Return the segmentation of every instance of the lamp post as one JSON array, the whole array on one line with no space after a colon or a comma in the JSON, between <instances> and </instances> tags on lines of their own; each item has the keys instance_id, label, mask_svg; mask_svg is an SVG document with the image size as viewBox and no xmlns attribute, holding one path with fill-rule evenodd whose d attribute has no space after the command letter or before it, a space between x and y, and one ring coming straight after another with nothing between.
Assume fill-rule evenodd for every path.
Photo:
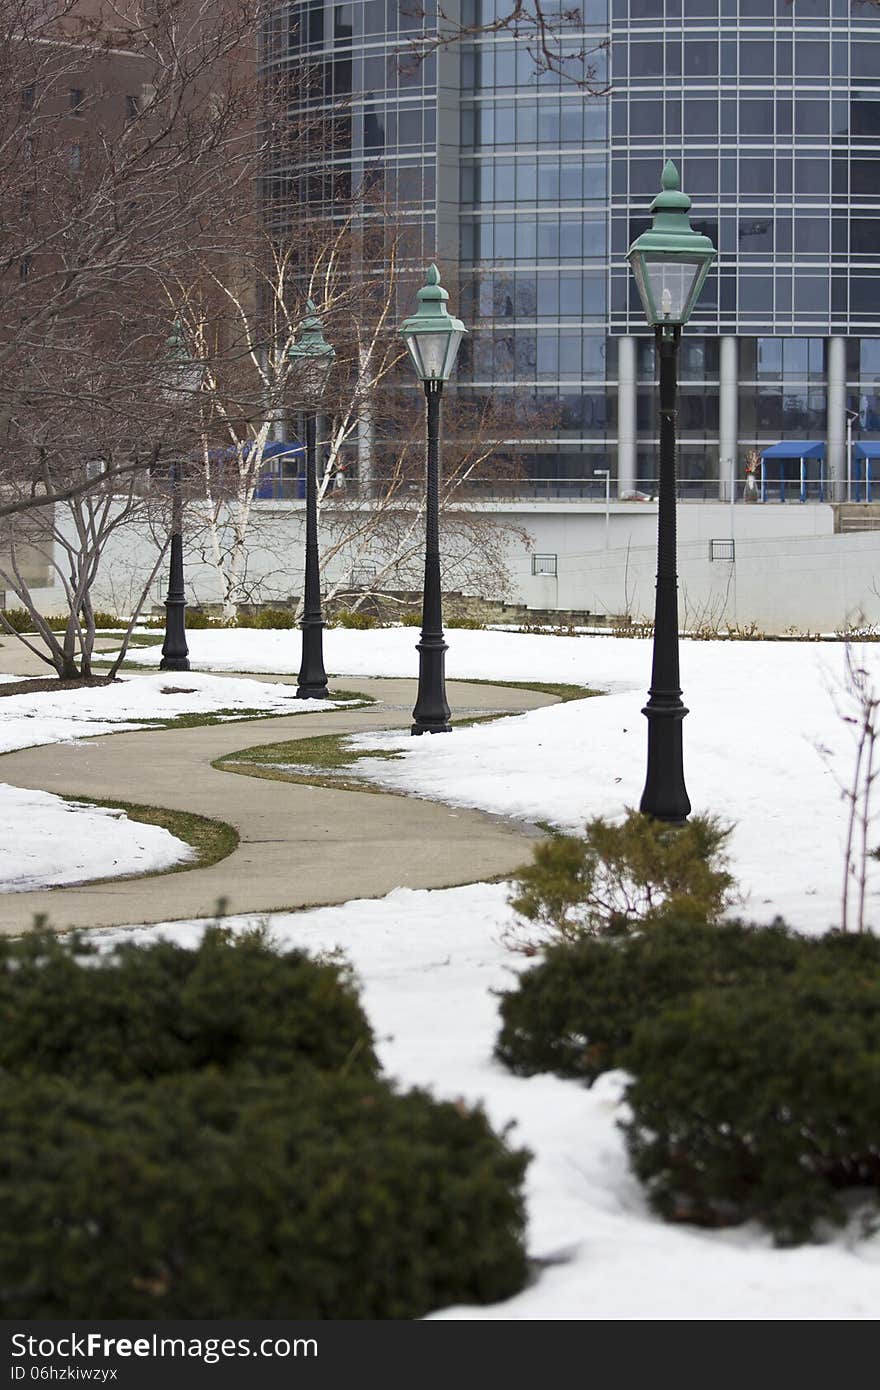
<instances>
[{"instance_id":1,"label":"lamp post","mask_svg":"<svg viewBox=\"0 0 880 1390\"><path fill-rule=\"evenodd\" d=\"M594 476L599 476L604 477L605 483L605 548L608 549L609 545L610 511L610 469L593 469Z\"/></svg>"},{"instance_id":2,"label":"lamp post","mask_svg":"<svg viewBox=\"0 0 880 1390\"><path fill-rule=\"evenodd\" d=\"M684 824L691 808L684 781L682 743L682 721L688 712L681 700L679 665L676 554L676 427L677 359L682 326L688 321L716 254L712 241L692 229L688 215L692 200L681 190L677 167L669 160L662 172L662 189L652 204L653 226L635 241L627 253L649 324L654 328L660 371L660 443L658 505L658 559L651 687L648 702L643 711L648 720L647 776L640 806L642 813L673 824Z\"/></svg>"},{"instance_id":3,"label":"lamp post","mask_svg":"<svg viewBox=\"0 0 880 1390\"><path fill-rule=\"evenodd\" d=\"M446 307L448 293L441 287L438 267L430 265L426 284L418 292L419 305L416 314L404 321L400 329L417 375L423 383L426 401L426 472L427 486L425 563L421 633L417 649L419 653L419 683L411 730L413 735L451 731L450 713L445 690L445 654L447 650L442 625L439 538L440 425L442 388L452 372L459 346L466 329L460 320L450 315Z\"/></svg>"},{"instance_id":4,"label":"lamp post","mask_svg":"<svg viewBox=\"0 0 880 1390\"><path fill-rule=\"evenodd\" d=\"M335 359L335 350L324 338L321 321L315 316L315 305L310 299L307 303L307 316L300 326L299 340L290 346L289 356L300 369L300 384L305 402L306 466L306 537L303 617L301 621L302 651L296 695L299 699L328 699L328 685L323 660L323 626L317 529L317 412L326 379Z\"/></svg>"},{"instance_id":5,"label":"lamp post","mask_svg":"<svg viewBox=\"0 0 880 1390\"><path fill-rule=\"evenodd\" d=\"M165 605L166 611L165 634L161 651L160 670L186 671L190 669L185 627L185 613L186 607L183 562L181 468L179 461L170 464L169 475L171 494L171 520L169 581ZM168 388L167 395L173 399L185 395L191 384L194 365L188 354L181 322L177 318L167 344L167 357L169 372L175 383Z\"/></svg>"}]
</instances>

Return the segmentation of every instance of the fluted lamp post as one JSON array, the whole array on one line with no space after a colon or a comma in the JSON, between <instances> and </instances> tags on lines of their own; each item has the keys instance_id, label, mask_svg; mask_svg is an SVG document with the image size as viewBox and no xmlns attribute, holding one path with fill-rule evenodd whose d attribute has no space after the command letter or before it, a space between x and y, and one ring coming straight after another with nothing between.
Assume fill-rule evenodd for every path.
<instances>
[{"instance_id":1,"label":"fluted lamp post","mask_svg":"<svg viewBox=\"0 0 880 1390\"><path fill-rule=\"evenodd\" d=\"M677 360L682 327L689 319L716 254L712 241L692 229L688 215L692 200L681 190L678 169L668 160L662 172L662 189L652 204L653 226L634 241L627 254L648 321L654 329L660 376L660 439L658 505L658 555L652 671L648 702L643 711L648 720L647 776L640 806L641 813L672 824L684 824L691 810L683 774L682 722L688 712L681 700L679 663L676 552L676 428Z\"/></svg>"},{"instance_id":2,"label":"fluted lamp post","mask_svg":"<svg viewBox=\"0 0 880 1390\"><path fill-rule=\"evenodd\" d=\"M185 627L185 613L186 607L183 562L181 463L176 461L170 465L169 476L171 495L171 520L169 580L165 606L166 610L165 633L161 651L160 670L186 671L190 669ZM185 396L192 384L193 372L199 370L188 354L182 325L179 318L174 321L172 333L167 342L167 367L170 383L166 394L172 399Z\"/></svg>"},{"instance_id":3,"label":"fluted lamp post","mask_svg":"<svg viewBox=\"0 0 880 1390\"><path fill-rule=\"evenodd\" d=\"M328 699L328 686L323 657L323 631L317 525L317 417L322 394L336 355L333 347L324 337L321 320L316 316L314 304L310 299L307 303L307 316L300 325L298 340L290 346L289 355L298 368L298 386L305 405L306 465L306 537L303 617L301 621L302 650L296 695L299 699Z\"/></svg>"},{"instance_id":4,"label":"fluted lamp post","mask_svg":"<svg viewBox=\"0 0 880 1390\"><path fill-rule=\"evenodd\" d=\"M417 375L422 381L425 393L427 442L426 453L426 541L421 634L417 649L419 653L419 683L411 730L413 735L451 731L450 712L445 689L445 654L448 649L443 634L439 542L439 495L441 400L443 386L452 372L460 343L466 332L464 324L447 311L448 292L441 287L438 267L431 265L427 274L427 282L418 292L418 308L416 314L405 320L400 329Z\"/></svg>"}]
</instances>

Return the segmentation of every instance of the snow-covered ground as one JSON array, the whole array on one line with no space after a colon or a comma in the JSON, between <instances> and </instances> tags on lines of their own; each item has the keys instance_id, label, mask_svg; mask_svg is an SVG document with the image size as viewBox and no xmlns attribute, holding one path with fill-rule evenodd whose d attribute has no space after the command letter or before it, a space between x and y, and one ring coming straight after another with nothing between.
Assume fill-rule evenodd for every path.
<instances>
[{"instance_id":1,"label":"snow-covered ground","mask_svg":"<svg viewBox=\"0 0 880 1390\"><path fill-rule=\"evenodd\" d=\"M525 680L589 685L639 677L644 685L644 643L603 638L549 636L487 630L452 629L447 634L446 678L451 679ZM187 635L192 665L208 670L283 673L297 670L301 651L298 632L249 629L199 629ZM418 628L400 627L362 631L329 627L324 634L325 668L336 675L418 677ZM158 665L161 650L156 646L133 651L132 660L148 665Z\"/></svg>"},{"instance_id":2,"label":"snow-covered ground","mask_svg":"<svg viewBox=\"0 0 880 1390\"><path fill-rule=\"evenodd\" d=\"M192 848L163 828L132 821L123 812L65 801L49 793L4 785L0 787L0 893L77 883L91 879L161 871L194 857Z\"/></svg>"},{"instance_id":3,"label":"snow-covered ground","mask_svg":"<svg viewBox=\"0 0 880 1390\"><path fill-rule=\"evenodd\" d=\"M500 939L511 918L505 885L480 885L434 892L397 891L382 899L272 918L276 938L315 950L343 949L361 978L384 1066L405 1085L427 1085L439 1095L483 1102L496 1127L515 1121L511 1140L535 1152L528 1178L531 1254L549 1263L528 1291L496 1307L437 1310L440 1317L490 1319L874 1319L880 1275L880 1234L864 1240L852 1230L826 1244L779 1251L757 1226L711 1232L664 1224L651 1215L627 1166L618 1128L622 1076L607 1073L592 1089L550 1077L516 1078L491 1059L498 1023L495 996L527 962L505 950ZM851 732L838 716L845 649L833 644L685 642L681 648L683 695L692 712L685 723L685 768L694 809L716 812L737 823L733 839L734 870L750 896L745 911L762 921L779 911L801 930L820 931L836 920L842 865L841 841L845 810L835 776L847 780L853 763ZM571 638L452 630L447 674L488 679L562 681L598 687L612 694L418 740L378 734L362 740L384 748L398 743L403 759L363 764L372 776L417 793L575 828L590 814L614 814L639 801L644 774L646 722L640 712L650 676L650 643L589 636ZM415 674L414 629L360 632L335 629L327 633L327 666L340 674ZM291 671L290 633L196 631L190 644L196 664ZM171 924L157 930L186 942L197 939L201 924ZM880 685L880 649L870 645L861 654ZM134 936L153 936L157 928L132 928ZM816 749L827 746L833 771Z\"/></svg>"},{"instance_id":4,"label":"snow-covered ground","mask_svg":"<svg viewBox=\"0 0 880 1390\"><path fill-rule=\"evenodd\" d=\"M202 672L167 672L159 673L125 673L110 685L58 690L52 680L47 681L45 692L0 697L0 753L20 748L149 727L149 721L169 719L188 714L215 714L222 710L230 720L252 711L268 714L305 714L315 710L316 702L296 700L294 687L245 678L216 677ZM338 702L322 702L321 708L336 708ZM5 677L4 683L17 678Z\"/></svg>"},{"instance_id":5,"label":"snow-covered ground","mask_svg":"<svg viewBox=\"0 0 880 1390\"><path fill-rule=\"evenodd\" d=\"M438 1316L454 1319L683 1319L875 1319L880 1275L880 1235L865 1241L850 1234L825 1245L778 1251L756 1225L717 1232L664 1224L648 1211L639 1185L630 1174L618 1125L623 1075L608 1073L591 1088L548 1076L516 1078L491 1057L499 1020L493 990L511 987L514 972L529 964L500 945L499 937L510 919L505 885L480 885L430 892L398 889L385 898L271 918L275 939L317 952L340 948L356 967L385 1070L405 1085L429 1086L439 1097L482 1101L496 1129L515 1121L510 1142L530 1148L534 1155L527 1177L530 1254L553 1262L525 1292L494 1307L438 1309ZM201 924L172 924L160 928L161 934L191 944L199 938ZM141 928L124 934L147 940L158 930ZM123 933L103 933L99 940L118 938Z\"/></svg>"},{"instance_id":6,"label":"snow-covered ground","mask_svg":"<svg viewBox=\"0 0 880 1390\"><path fill-rule=\"evenodd\" d=\"M845 705L845 649L842 643L681 642L683 697L691 712L684 724L686 782L695 811L713 812L734 823L731 849L734 868L747 897L742 910L761 922L781 913L801 930L824 930L838 919L847 808L837 781L848 784L854 760L852 735L836 709ZM642 714L651 668L651 641L594 636L566 637L456 630L449 634L448 675L507 680L564 681L606 690L606 696L539 710L487 724L458 728L449 736L415 739L390 733L353 737L351 746L400 751L400 760L364 760L356 766L364 775L391 788L577 830L590 815L616 815L639 802L644 781L647 726ZM412 628L356 632L335 628L327 633L327 663L348 674L412 675L417 659ZM232 640L249 639L236 653L239 660L268 668L276 658L277 633L197 631L195 659L214 665L233 660ZM880 644L867 644L858 653L880 686ZM872 860L872 903L880 926L878 865Z\"/></svg>"},{"instance_id":7,"label":"snow-covered ground","mask_svg":"<svg viewBox=\"0 0 880 1390\"><path fill-rule=\"evenodd\" d=\"M149 727L149 720L173 718L183 714L212 714L227 710L229 719L252 709L269 714L303 714L315 709L317 702L296 700L293 686L196 673L126 674L111 685L58 690L50 679L44 692L0 697L0 752ZM131 821L123 813L73 806L54 796L0 784L0 891L5 892L77 882L90 878L162 871L193 856L189 846L165 830ZM2 684L21 677L0 676ZM321 708L336 707L337 702L323 702Z\"/></svg>"}]
</instances>

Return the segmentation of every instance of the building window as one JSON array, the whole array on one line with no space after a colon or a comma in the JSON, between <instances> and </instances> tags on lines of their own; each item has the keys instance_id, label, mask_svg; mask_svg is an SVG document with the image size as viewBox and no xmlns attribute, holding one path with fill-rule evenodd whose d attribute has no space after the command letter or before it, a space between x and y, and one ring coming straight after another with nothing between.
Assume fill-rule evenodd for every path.
<instances>
[{"instance_id":1,"label":"building window","mask_svg":"<svg viewBox=\"0 0 880 1390\"><path fill-rule=\"evenodd\" d=\"M722 561L735 562L735 540L712 539L709 543L709 561Z\"/></svg>"},{"instance_id":2,"label":"building window","mask_svg":"<svg viewBox=\"0 0 880 1390\"><path fill-rule=\"evenodd\" d=\"M126 121L130 122L135 120L139 114L140 107L139 98L134 95L127 95L125 99L126 107Z\"/></svg>"},{"instance_id":3,"label":"building window","mask_svg":"<svg viewBox=\"0 0 880 1390\"><path fill-rule=\"evenodd\" d=\"M35 100L35 84L31 83L23 88L21 94L21 105L23 110L30 111L34 110Z\"/></svg>"},{"instance_id":4,"label":"building window","mask_svg":"<svg viewBox=\"0 0 880 1390\"><path fill-rule=\"evenodd\" d=\"M536 554L532 556L532 575L538 575L551 576L555 577L557 574L557 554Z\"/></svg>"},{"instance_id":5,"label":"building window","mask_svg":"<svg viewBox=\"0 0 880 1390\"><path fill-rule=\"evenodd\" d=\"M23 281L27 280L30 274L32 266L32 258L30 254L27 254L19 260L19 279Z\"/></svg>"},{"instance_id":6,"label":"building window","mask_svg":"<svg viewBox=\"0 0 880 1390\"><path fill-rule=\"evenodd\" d=\"M80 144L75 143L70 146L69 167L71 171L76 172L80 171L81 167L82 153L82 148Z\"/></svg>"},{"instance_id":7,"label":"building window","mask_svg":"<svg viewBox=\"0 0 880 1390\"><path fill-rule=\"evenodd\" d=\"M84 103L84 93L82 89L73 87L69 89L69 105L72 112L79 113Z\"/></svg>"}]
</instances>

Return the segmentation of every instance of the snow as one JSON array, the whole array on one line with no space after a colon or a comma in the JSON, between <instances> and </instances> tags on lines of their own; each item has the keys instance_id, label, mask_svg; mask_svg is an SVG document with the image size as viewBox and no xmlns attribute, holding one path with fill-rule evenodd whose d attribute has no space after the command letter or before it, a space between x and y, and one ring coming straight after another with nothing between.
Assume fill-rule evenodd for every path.
<instances>
[{"instance_id":1,"label":"snow","mask_svg":"<svg viewBox=\"0 0 880 1390\"><path fill-rule=\"evenodd\" d=\"M446 659L446 679L524 680L581 684L619 680L618 666L644 681L644 658L639 650L647 644L627 640L599 639L595 654L588 638L526 634L488 630L451 629L445 636L449 647ZM419 630L410 627L364 630L328 628L324 634L325 668L338 676L417 677ZM187 635L192 664L205 669L279 673L294 670L299 658L299 638L291 652L291 632L253 629L199 629ZM132 659L147 665L159 664L159 647L134 650ZM606 660L598 656L606 646L620 649Z\"/></svg>"},{"instance_id":2,"label":"snow","mask_svg":"<svg viewBox=\"0 0 880 1390\"><path fill-rule=\"evenodd\" d=\"M50 679L45 691L0 697L0 752L149 727L144 721L215 712L256 710L268 714L302 714L318 708L339 707L340 702L298 701L291 686L191 672L124 675L110 685L58 690ZM165 830L131 821L121 812L74 806L44 792L27 793L0 783L0 892L58 886L92 878L159 872L193 857L192 848ZM0 677L4 684L21 677Z\"/></svg>"},{"instance_id":3,"label":"snow","mask_svg":"<svg viewBox=\"0 0 880 1390\"><path fill-rule=\"evenodd\" d=\"M384 1067L404 1085L429 1086L438 1096L483 1102L496 1129L514 1121L511 1141L534 1151L527 1179L530 1254L547 1264L527 1291L494 1307L439 1309L434 1316L453 1319L550 1320L874 1320L880 1265L880 1233L864 1240L853 1227L826 1243L780 1251L757 1225L713 1232L665 1224L651 1214L627 1165L619 1128L625 1076L609 1072L591 1088L547 1076L516 1078L492 1059L498 1024L496 997L528 963L500 943L512 919L503 883L438 891L397 890L384 898L271 918L276 939L317 951L343 950L358 972ZM695 810L714 812L735 823L731 861L748 895L743 912L759 921L780 912L800 931L820 932L837 920L846 809L837 783L848 779L854 762L851 729L840 721L845 648L838 644L683 642L681 647L686 778ZM380 733L356 737L357 745L399 750L399 761L364 760L360 770L396 789L574 829L592 814L616 815L639 801L644 777L646 722L641 712L650 678L651 643L594 636L565 637L452 630L447 665L448 677L576 682L611 693L422 739ZM359 632L332 628L326 635L327 666L338 673L413 677L418 667L413 628ZM190 636L193 661L207 667L291 671L290 633L196 631ZM67 717L65 737L96 730L101 719L157 714L158 691L131 678L132 694L144 692L144 706L121 702L110 717L94 706L90 724ZM101 934L98 940L162 935L193 944L205 924L178 923ZM869 645L859 655L880 685L880 649ZM205 689L210 677L187 674L172 683ZM875 927L880 925L875 881L868 900ZM49 724L35 711L37 738ZM230 706L229 684L216 699ZM135 655L159 660L154 648Z\"/></svg>"},{"instance_id":4,"label":"snow","mask_svg":"<svg viewBox=\"0 0 880 1390\"><path fill-rule=\"evenodd\" d=\"M155 674L125 674L109 685L60 690L49 680L45 692L0 697L0 753L15 749L149 727L150 720L175 718L187 714L210 714L223 709L231 719L255 710L265 714L305 714L318 708L335 708L346 702L317 702L296 700L294 687L244 678L217 677L197 672L166 672Z\"/></svg>"},{"instance_id":5,"label":"snow","mask_svg":"<svg viewBox=\"0 0 880 1390\"><path fill-rule=\"evenodd\" d=\"M270 918L275 940L318 952L341 949L357 969L384 1068L404 1086L426 1086L442 1097L483 1103L496 1130L515 1120L510 1142L534 1152L526 1180L530 1255L554 1262L519 1296L491 1307L439 1309L436 1316L449 1319L554 1320L725 1319L874 1319L880 1264L880 1235L865 1241L848 1232L823 1245L778 1251L756 1225L716 1233L662 1223L648 1211L639 1185L628 1170L620 1131L622 1073L607 1073L591 1088L547 1076L517 1078L491 1058L499 1021L493 990L508 988L527 962L505 949L498 939L511 918L505 884L480 884L438 891L396 890L385 898ZM193 945L205 924L185 923L100 934L99 942L128 937L146 941L160 935ZM234 918L227 923L237 930L257 919Z\"/></svg>"},{"instance_id":6,"label":"snow","mask_svg":"<svg viewBox=\"0 0 880 1390\"><path fill-rule=\"evenodd\" d=\"M680 645L684 698L691 711L684 724L685 774L694 811L714 813L735 825L730 842L732 867L747 896L738 910L762 923L782 914L799 930L819 932L838 922L847 808L838 784L850 778L854 762L852 734L835 709L843 699L845 648L841 643L685 642ZM398 752L398 760L365 758L345 771L394 789L578 832L591 815L617 816L638 803L644 783L647 727L642 711L650 674L650 642L596 637L563 638L502 635L504 645L540 642L545 649L537 670L555 680L569 657L556 658L556 648L571 643L581 652L576 666L580 679L614 693L454 730L452 736L415 738L394 733L365 734L349 739L349 747ZM880 869L871 859L869 904L880 927ZM859 654L880 688L880 644L867 644ZM508 673L516 661L505 649L501 666Z\"/></svg>"},{"instance_id":7,"label":"snow","mask_svg":"<svg viewBox=\"0 0 880 1390\"><path fill-rule=\"evenodd\" d=\"M72 884L104 877L160 872L194 857L193 849L164 828L133 822L121 811L66 801L48 793L6 785L0 786L0 893Z\"/></svg>"}]
</instances>

